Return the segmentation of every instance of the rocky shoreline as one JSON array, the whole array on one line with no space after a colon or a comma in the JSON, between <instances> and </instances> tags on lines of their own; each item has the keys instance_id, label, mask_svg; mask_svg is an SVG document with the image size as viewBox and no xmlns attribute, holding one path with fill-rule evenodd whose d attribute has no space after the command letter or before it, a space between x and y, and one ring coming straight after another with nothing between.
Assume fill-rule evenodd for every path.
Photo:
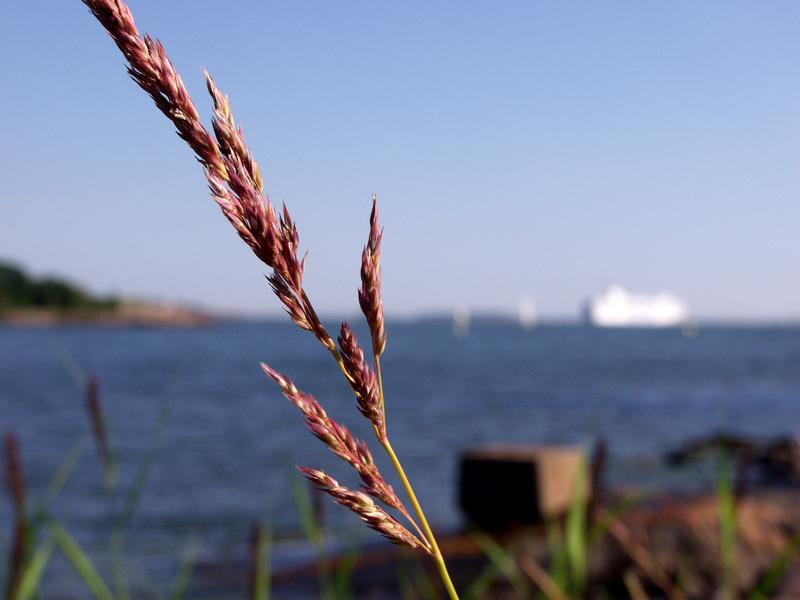
<instances>
[{"instance_id":1,"label":"rocky shoreline","mask_svg":"<svg viewBox=\"0 0 800 600\"><path fill-rule=\"evenodd\" d=\"M605 489L602 475L606 444L597 443L591 465L591 494L587 501L581 539L585 587L580 597L682 600L705 600L711 598L769 598L784 600L800 597L800 485L796 438L756 440L719 432L705 438L690 440L664 458L669 465L709 452L730 451L734 475L727 490L701 493L649 492L625 488ZM470 597L492 600L513 600L538 597L537 590L545 590L549 600L569 597L553 587L552 571L568 547L553 539L553 531L567 531L569 518L564 507L545 522L507 502L500 509L520 522L484 520L480 511L471 515L484 521L486 526L466 525L461 529L436 534L457 588ZM440 595L437 575L427 557L406 548L371 541L358 548L332 548L323 559L275 565L271 579L273 593L287 599L317 598L320 569L331 574L346 569L352 598L409 598L408 589L429 587L432 595ZM466 452L461 494L474 494L475 461L495 461L494 470L502 470L518 487L531 477L539 478L538 499L527 500L541 503L558 480L550 475L508 471L508 461L534 465L540 470L556 460L560 477L569 477L568 449L495 446ZM196 581L198 598L211 598L235 589L240 591L248 576L249 564L213 560L200 564ZM501 549L502 556L489 549L491 545ZM482 502L495 501L484 493ZM493 485L483 475L483 485ZM726 542L726 526L732 534Z\"/></svg>"},{"instance_id":2,"label":"rocky shoreline","mask_svg":"<svg viewBox=\"0 0 800 600\"><path fill-rule=\"evenodd\" d=\"M209 324L216 321L217 317L208 312L174 303L165 302L123 301L117 307L105 309L72 309L36 308L14 309L0 313L0 324L24 327L47 327L67 325L132 326L192 327Z\"/></svg>"}]
</instances>

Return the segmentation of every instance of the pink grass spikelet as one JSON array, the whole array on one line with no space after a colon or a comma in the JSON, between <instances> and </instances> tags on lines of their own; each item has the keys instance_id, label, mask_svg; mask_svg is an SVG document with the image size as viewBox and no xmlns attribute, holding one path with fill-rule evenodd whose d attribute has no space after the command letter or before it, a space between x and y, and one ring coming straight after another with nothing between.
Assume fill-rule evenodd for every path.
<instances>
[{"instance_id":1,"label":"pink grass spikelet","mask_svg":"<svg viewBox=\"0 0 800 600\"><path fill-rule=\"evenodd\" d=\"M111 454L109 445L105 421L100 401L99 384L97 377L91 376L87 382L86 395L86 406L90 421L92 432L96 445L101 464L106 481L110 480L109 479L112 467L111 460Z\"/></svg>"},{"instance_id":2,"label":"pink grass spikelet","mask_svg":"<svg viewBox=\"0 0 800 600\"><path fill-rule=\"evenodd\" d=\"M19 520L14 523L13 532L9 549L7 585L8 585L9 598L16 598L18 593L22 578L25 559L27 552L26 548L27 528L26 522Z\"/></svg>"},{"instance_id":3,"label":"pink grass spikelet","mask_svg":"<svg viewBox=\"0 0 800 600\"><path fill-rule=\"evenodd\" d=\"M380 248L383 232L382 228L379 228L378 217L377 197L373 194L373 204L370 219L370 232L367 245L363 248L361 268L361 287L358 291L359 303L368 323L370 329L374 354L377 358L383 353L386 345L386 337L381 290L381 279Z\"/></svg>"},{"instance_id":4,"label":"pink grass spikelet","mask_svg":"<svg viewBox=\"0 0 800 600\"><path fill-rule=\"evenodd\" d=\"M286 311L292 321L301 328L310 331L314 331L314 325L310 323L305 308L301 302L292 291L285 279L277 273L272 273L267 278L274 293L283 304Z\"/></svg>"},{"instance_id":5,"label":"pink grass spikelet","mask_svg":"<svg viewBox=\"0 0 800 600\"><path fill-rule=\"evenodd\" d=\"M260 566L259 562L263 559L262 552L264 547L267 542L267 533L264 526L259 523L254 523L251 527L249 541L249 553L250 571L248 579L249 589L249 597L255 599L256 597L257 579Z\"/></svg>"},{"instance_id":6,"label":"pink grass spikelet","mask_svg":"<svg viewBox=\"0 0 800 600\"><path fill-rule=\"evenodd\" d=\"M204 166L219 177L227 180L227 173L213 139L201 124L197 111L181 79L177 73L160 41L140 35L131 12L125 3L117 0L83 0L85 4L107 31L128 62L128 74L152 98L159 110L173 122L180 137L188 143Z\"/></svg>"},{"instance_id":7,"label":"pink grass spikelet","mask_svg":"<svg viewBox=\"0 0 800 600\"><path fill-rule=\"evenodd\" d=\"M339 485L337 481L322 471L303 467L297 467L301 472L320 489L331 495L336 502L356 513L367 526L381 534L395 544L422 549L429 553L429 548L388 513L376 505L370 497L362 492L354 491Z\"/></svg>"},{"instance_id":8,"label":"pink grass spikelet","mask_svg":"<svg viewBox=\"0 0 800 600\"><path fill-rule=\"evenodd\" d=\"M282 267L281 271L286 280L290 283L293 290L298 294L302 293L302 281L305 264L305 257L299 261L297 255L299 244L299 236L297 228L291 217L286 205L283 205L282 212L279 223L282 243L279 263Z\"/></svg>"},{"instance_id":9,"label":"pink grass spikelet","mask_svg":"<svg viewBox=\"0 0 800 600\"><path fill-rule=\"evenodd\" d=\"M25 487L19 451L19 443L15 434L9 432L4 435L4 447L6 478L9 491L12 502L12 507L17 515L24 514L26 509L26 500Z\"/></svg>"},{"instance_id":10,"label":"pink grass spikelet","mask_svg":"<svg viewBox=\"0 0 800 600\"><path fill-rule=\"evenodd\" d=\"M22 578L22 573L27 553L28 529L28 522L26 510L26 495L17 437L13 433L9 432L4 435L4 448L6 479L14 515L13 536L9 549L8 564L8 589L10 598L15 598Z\"/></svg>"},{"instance_id":11,"label":"pink grass spikelet","mask_svg":"<svg viewBox=\"0 0 800 600\"><path fill-rule=\"evenodd\" d=\"M364 491L388 506L405 512L405 508L393 489L382 477L369 450L364 442L355 438L348 428L329 417L316 399L311 395L299 390L289 378L273 369L264 363L260 366L270 378L277 383L285 397L301 411L312 434L326 444L331 451L349 464L361 477Z\"/></svg>"},{"instance_id":12,"label":"pink grass spikelet","mask_svg":"<svg viewBox=\"0 0 800 600\"><path fill-rule=\"evenodd\" d=\"M204 72L209 93L212 98L214 106L214 115L212 124L221 153L228 157L236 156L255 185L259 192L263 192L263 182L258 164L245 143L242 128L236 126L231 110L228 97L219 90L209 72Z\"/></svg>"},{"instance_id":13,"label":"pink grass spikelet","mask_svg":"<svg viewBox=\"0 0 800 600\"><path fill-rule=\"evenodd\" d=\"M354 333L347 323L342 323L340 334L338 340L341 357L352 378L351 386L355 394L359 410L365 417L371 421L380 439L385 439L385 431L383 413L381 408L380 395L377 378L374 372L367 363L362 350Z\"/></svg>"},{"instance_id":14,"label":"pink grass spikelet","mask_svg":"<svg viewBox=\"0 0 800 600\"><path fill-rule=\"evenodd\" d=\"M303 261L297 258L298 237L296 228L285 207L279 221L270 202L264 201L260 168L245 144L242 130L235 125L228 100L208 74L206 80L215 108L213 123L216 140L203 126L190 96L161 43L139 33L129 8L120 0L82 0L110 35L127 60L129 74L152 98L161 112L174 123L180 137L186 141L202 164L211 194L227 219L260 260L277 272L299 296L302 290ZM321 326L312 322L311 330L330 348L334 345Z\"/></svg>"}]
</instances>

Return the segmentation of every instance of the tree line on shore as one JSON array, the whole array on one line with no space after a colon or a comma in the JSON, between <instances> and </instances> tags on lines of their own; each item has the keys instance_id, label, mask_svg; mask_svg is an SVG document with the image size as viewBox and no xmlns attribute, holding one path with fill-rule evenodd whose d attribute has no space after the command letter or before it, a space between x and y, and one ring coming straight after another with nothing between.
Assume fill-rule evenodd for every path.
<instances>
[{"instance_id":1,"label":"tree line on shore","mask_svg":"<svg viewBox=\"0 0 800 600\"><path fill-rule=\"evenodd\" d=\"M7 262L0 261L0 310L27 309L88 310L115 309L119 303L118 298L112 296L96 297L72 282L53 276L33 277L17 265Z\"/></svg>"}]
</instances>

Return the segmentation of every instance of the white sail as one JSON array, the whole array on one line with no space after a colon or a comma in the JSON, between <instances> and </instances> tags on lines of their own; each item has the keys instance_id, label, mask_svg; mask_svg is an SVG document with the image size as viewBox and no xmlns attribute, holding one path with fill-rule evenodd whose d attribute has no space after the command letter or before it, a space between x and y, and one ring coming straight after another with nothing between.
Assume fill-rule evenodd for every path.
<instances>
[{"instance_id":1,"label":"white sail","mask_svg":"<svg viewBox=\"0 0 800 600\"><path fill-rule=\"evenodd\" d=\"M535 300L531 298L523 298L518 305L518 321L521 327L525 329L531 329L536 326L538 319L538 313Z\"/></svg>"},{"instance_id":2,"label":"white sail","mask_svg":"<svg viewBox=\"0 0 800 600\"><path fill-rule=\"evenodd\" d=\"M453 332L457 337L465 337L469 332L471 320L471 313L468 307L464 305L459 305L454 308L452 324Z\"/></svg>"}]
</instances>

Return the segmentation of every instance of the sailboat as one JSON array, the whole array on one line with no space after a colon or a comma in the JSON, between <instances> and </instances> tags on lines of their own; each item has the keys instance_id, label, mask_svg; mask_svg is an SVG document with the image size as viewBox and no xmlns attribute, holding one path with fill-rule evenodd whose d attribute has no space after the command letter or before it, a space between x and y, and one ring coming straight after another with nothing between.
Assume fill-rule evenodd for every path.
<instances>
[{"instance_id":1,"label":"sailboat","mask_svg":"<svg viewBox=\"0 0 800 600\"><path fill-rule=\"evenodd\" d=\"M458 337L465 337L469 332L471 320L471 313L468 307L464 305L457 305L453 311L452 324L453 334Z\"/></svg>"},{"instance_id":2,"label":"sailboat","mask_svg":"<svg viewBox=\"0 0 800 600\"><path fill-rule=\"evenodd\" d=\"M534 298L523 298L518 305L518 322L523 329L532 329L538 324L538 313L536 304Z\"/></svg>"}]
</instances>

